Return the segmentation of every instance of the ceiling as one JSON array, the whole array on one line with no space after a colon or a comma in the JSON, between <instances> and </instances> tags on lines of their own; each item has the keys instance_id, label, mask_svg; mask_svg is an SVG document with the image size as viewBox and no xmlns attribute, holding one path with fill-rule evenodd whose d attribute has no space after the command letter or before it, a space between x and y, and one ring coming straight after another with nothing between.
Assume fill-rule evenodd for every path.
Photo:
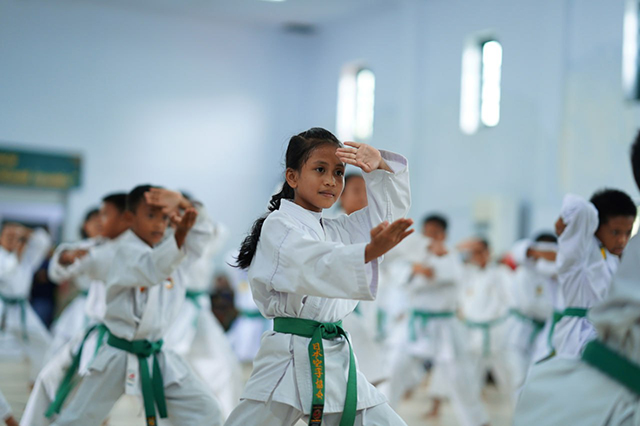
<instances>
[{"instance_id":1,"label":"ceiling","mask_svg":"<svg viewBox=\"0 0 640 426\"><path fill-rule=\"evenodd\" d=\"M202 18L220 20L245 24L266 25L301 24L319 25L333 21L348 18L355 18L359 15L374 9L396 5L407 0L287 0L283 1L247 0L110 0L108 4L131 8L142 9L152 12L165 12L197 16ZM105 4L99 0L90 0L99 2Z\"/></svg>"}]
</instances>

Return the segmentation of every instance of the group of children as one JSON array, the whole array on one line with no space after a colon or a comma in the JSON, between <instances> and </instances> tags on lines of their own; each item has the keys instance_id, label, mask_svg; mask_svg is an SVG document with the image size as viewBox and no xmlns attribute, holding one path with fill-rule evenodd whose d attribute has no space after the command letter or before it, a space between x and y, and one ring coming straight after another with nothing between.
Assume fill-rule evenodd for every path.
<instances>
[{"instance_id":1,"label":"group of children","mask_svg":"<svg viewBox=\"0 0 640 426\"><path fill-rule=\"evenodd\" d=\"M438 417L442 400L448 399L461 426L489 425L489 418L481 393L489 375L515 408L515 422L522 425L545 424L639 425L640 368L638 270L640 263L637 238L627 247L637 211L631 198L619 190L600 190L589 201L567 194L555 230L514 244L511 266L491 261L490 242L476 237L453 247L447 244L448 219L431 213L414 235L407 215L411 200L407 158L360 143L340 141L326 129L312 128L291 138L285 155L286 167L283 184L229 262L229 279L235 290L240 315L226 334L212 313L208 291L213 275L212 259L225 231L209 218L203 205L180 193L148 184L103 197L100 209L87 214L82 241L58 245L49 264L49 276L55 283L72 282L80 292L59 318L51 336L27 302L32 276L52 245L48 233L5 222L0 233L0 315L3 340L23 349L31 361L33 389L20 422L21 426L103 425L118 398L125 393L140 396L147 425L294 425L301 419L311 425L406 425L394 409L428 376L432 408L429 416ZM633 169L640 188L640 144L637 139L632 152ZM0 416L10 426L18 424L0 393ZM253 361L253 370L244 390L240 361ZM347 165L360 169L362 173L345 175Z\"/></svg>"}]
</instances>

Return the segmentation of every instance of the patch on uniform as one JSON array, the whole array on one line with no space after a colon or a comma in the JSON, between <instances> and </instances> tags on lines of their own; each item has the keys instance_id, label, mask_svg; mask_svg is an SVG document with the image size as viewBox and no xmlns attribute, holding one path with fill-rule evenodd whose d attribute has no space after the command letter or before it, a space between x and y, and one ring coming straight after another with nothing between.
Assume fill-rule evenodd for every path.
<instances>
[{"instance_id":1,"label":"patch on uniform","mask_svg":"<svg viewBox=\"0 0 640 426\"><path fill-rule=\"evenodd\" d=\"M322 421L323 411L323 406L321 405L314 405L313 407L312 405L312 410L310 418L309 425L321 425Z\"/></svg>"},{"instance_id":2,"label":"patch on uniform","mask_svg":"<svg viewBox=\"0 0 640 426\"><path fill-rule=\"evenodd\" d=\"M247 292L249 289L249 285L247 281L242 281L239 285L239 291L242 292Z\"/></svg>"},{"instance_id":3,"label":"patch on uniform","mask_svg":"<svg viewBox=\"0 0 640 426\"><path fill-rule=\"evenodd\" d=\"M466 291L466 296L468 297L472 297L474 293L473 289L472 288L468 288Z\"/></svg>"},{"instance_id":4,"label":"patch on uniform","mask_svg":"<svg viewBox=\"0 0 640 426\"><path fill-rule=\"evenodd\" d=\"M174 282L172 278L170 277L168 278L167 279L168 283L169 282L166 286L167 289L172 289L174 286Z\"/></svg>"},{"instance_id":5,"label":"patch on uniform","mask_svg":"<svg viewBox=\"0 0 640 426\"><path fill-rule=\"evenodd\" d=\"M542 296L543 292L543 290L542 286L537 286L536 289L536 295L538 296Z\"/></svg>"}]
</instances>

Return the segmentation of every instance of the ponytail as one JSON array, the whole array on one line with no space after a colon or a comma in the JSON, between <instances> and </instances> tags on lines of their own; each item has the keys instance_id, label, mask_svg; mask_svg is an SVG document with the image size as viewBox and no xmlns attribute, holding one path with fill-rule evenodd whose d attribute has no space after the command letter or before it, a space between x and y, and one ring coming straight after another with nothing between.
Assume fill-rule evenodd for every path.
<instances>
[{"instance_id":1,"label":"ponytail","mask_svg":"<svg viewBox=\"0 0 640 426\"><path fill-rule=\"evenodd\" d=\"M299 171L306 162L314 150L320 146L328 144L339 148L343 146L336 137L330 132L321 128L313 128L294 136L290 139L285 158L286 168ZM285 180L281 191L273 195L269 203L268 213L255 221L250 232L244 240L241 245L235 266L242 269L247 269L250 265L256 253L259 239L264 222L270 213L279 210L282 199L293 200L295 193L293 189Z\"/></svg>"},{"instance_id":2,"label":"ponytail","mask_svg":"<svg viewBox=\"0 0 640 426\"><path fill-rule=\"evenodd\" d=\"M247 269L251 263L256 252L259 239L264 222L269 214L275 210L279 210L282 199L294 200L294 189L285 181L280 192L273 195L269 203L268 213L255 221L249 234L244 240L241 245L235 266L241 269Z\"/></svg>"}]
</instances>

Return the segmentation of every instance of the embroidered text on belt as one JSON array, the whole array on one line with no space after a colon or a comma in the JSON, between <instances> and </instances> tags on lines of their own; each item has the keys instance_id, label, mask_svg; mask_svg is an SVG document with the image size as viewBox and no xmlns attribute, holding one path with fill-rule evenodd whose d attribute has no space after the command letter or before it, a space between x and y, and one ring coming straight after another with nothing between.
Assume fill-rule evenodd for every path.
<instances>
[{"instance_id":1,"label":"embroidered text on belt","mask_svg":"<svg viewBox=\"0 0 640 426\"><path fill-rule=\"evenodd\" d=\"M76 375L79 369L81 357L85 342L94 331L98 333L98 339L94 355L98 352L103 342L107 329L103 324L97 324L88 329L79 347L73 357L72 362L58 388L56 392L55 397L45 414L47 418L59 413L68 395L75 386L77 382L77 377Z\"/></svg>"},{"instance_id":2,"label":"embroidered text on belt","mask_svg":"<svg viewBox=\"0 0 640 426\"><path fill-rule=\"evenodd\" d=\"M146 340L139 340L129 341L118 337L110 333L107 342L112 347L128 352L137 356L139 363L139 369L147 426L156 426L156 405L161 418L167 418L167 411L162 374L157 356L162 347L163 341L159 340L155 342L151 342ZM153 375L150 377L147 359L153 355Z\"/></svg>"},{"instance_id":3,"label":"embroidered text on belt","mask_svg":"<svg viewBox=\"0 0 640 426\"><path fill-rule=\"evenodd\" d=\"M310 338L308 349L311 369L313 391L312 392L312 405L309 425L321 426L325 400L325 359L322 339L330 340L343 336L349 345L350 358L345 403L339 426L354 426L357 406L357 375L354 354L349 340L346 333L342 327L342 322L328 323L321 323L313 320L298 318L279 317L274 319L274 331Z\"/></svg>"},{"instance_id":4,"label":"embroidered text on belt","mask_svg":"<svg viewBox=\"0 0 640 426\"><path fill-rule=\"evenodd\" d=\"M12 306L19 306L20 310L21 325L22 337L23 341L28 341L27 325L26 316L26 305L29 301L25 298L19 298L7 297L0 294L0 300L6 305L3 310L2 317L0 321L0 330L4 331L6 327L7 311L7 307Z\"/></svg>"},{"instance_id":5,"label":"embroidered text on belt","mask_svg":"<svg viewBox=\"0 0 640 426\"><path fill-rule=\"evenodd\" d=\"M436 311L416 310L412 310L410 319L410 323L409 328L411 342L416 340L415 321L418 318L421 322L421 326L423 330L429 321L433 319L440 319L451 318L455 316L455 312L451 311Z\"/></svg>"},{"instance_id":6,"label":"embroidered text on belt","mask_svg":"<svg viewBox=\"0 0 640 426\"><path fill-rule=\"evenodd\" d=\"M637 395L640 395L640 364L635 363L618 353L614 351L598 340L592 340L586 345L582 355L582 360L624 386Z\"/></svg>"}]
</instances>

